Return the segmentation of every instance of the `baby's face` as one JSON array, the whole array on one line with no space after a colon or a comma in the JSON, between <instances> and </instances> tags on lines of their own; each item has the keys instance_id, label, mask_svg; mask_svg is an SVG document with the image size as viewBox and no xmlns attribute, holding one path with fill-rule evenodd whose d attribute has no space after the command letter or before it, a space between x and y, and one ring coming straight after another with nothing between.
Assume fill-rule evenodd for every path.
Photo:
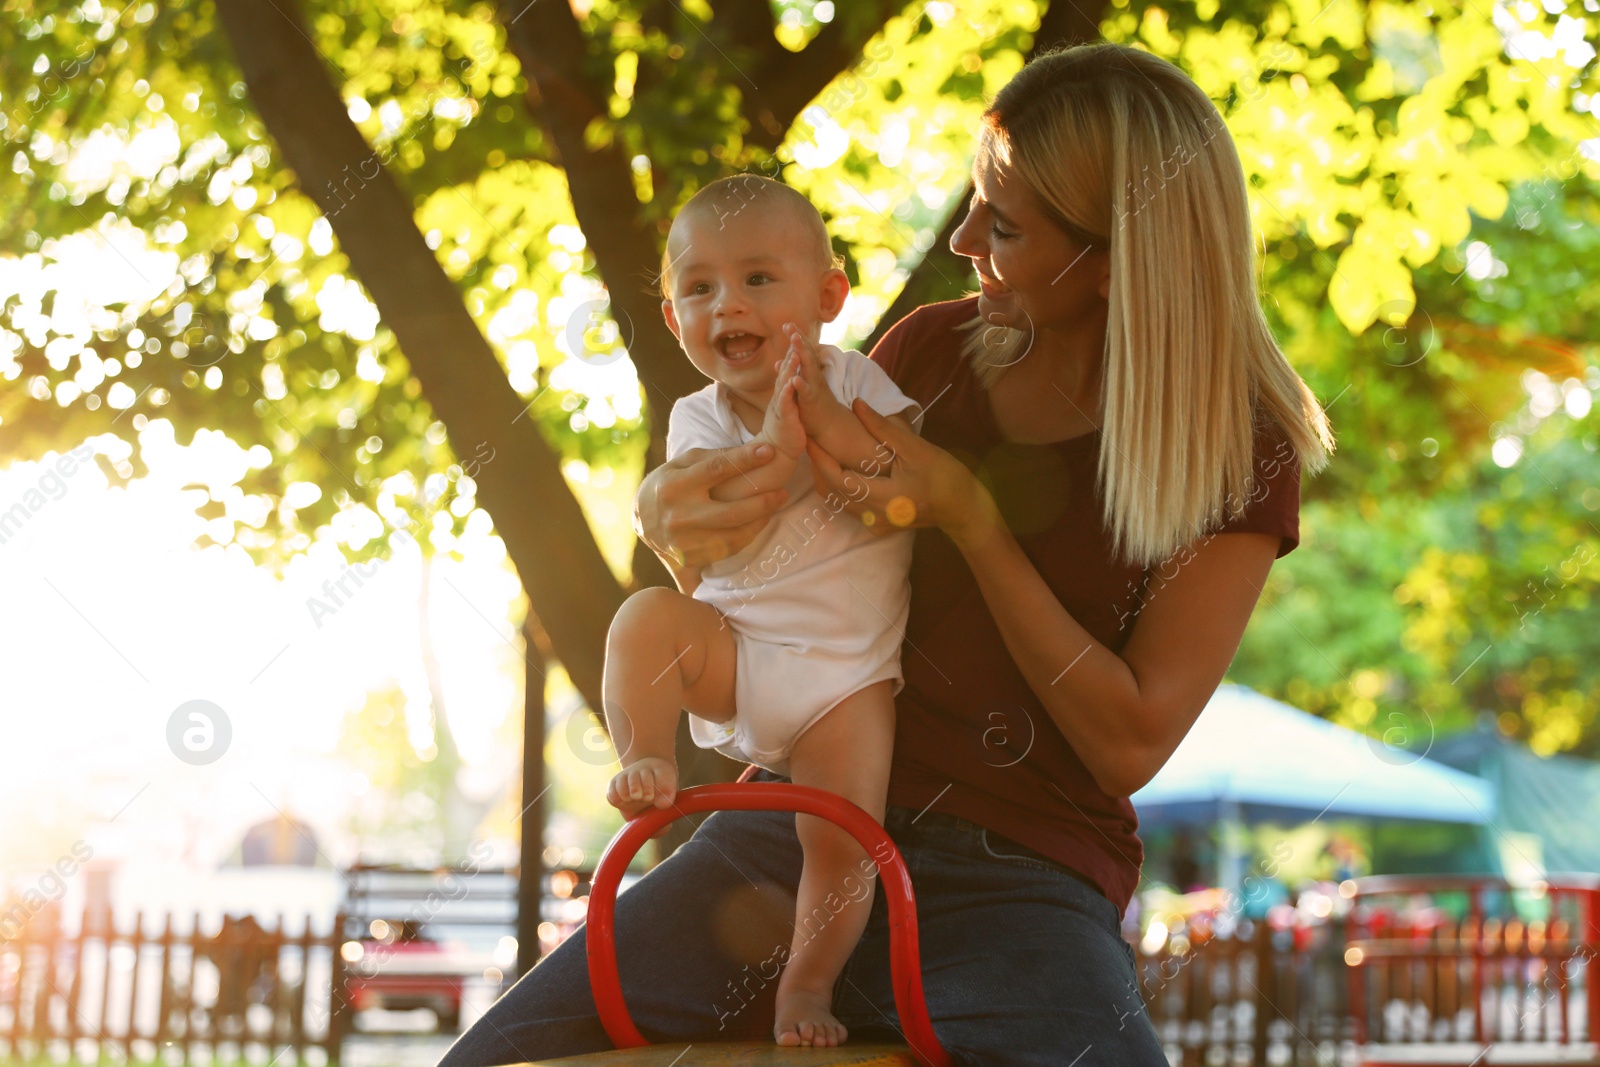
<instances>
[{"instance_id":1,"label":"baby's face","mask_svg":"<svg viewBox=\"0 0 1600 1067\"><path fill-rule=\"evenodd\" d=\"M662 309L670 327L696 368L760 408L769 401L777 369L789 346L782 326L794 322L812 340L817 341L821 324L837 317L849 288L844 273L827 265L814 237L785 212L753 203L719 217L714 210L696 211L675 221L669 242L670 284Z\"/></svg>"}]
</instances>

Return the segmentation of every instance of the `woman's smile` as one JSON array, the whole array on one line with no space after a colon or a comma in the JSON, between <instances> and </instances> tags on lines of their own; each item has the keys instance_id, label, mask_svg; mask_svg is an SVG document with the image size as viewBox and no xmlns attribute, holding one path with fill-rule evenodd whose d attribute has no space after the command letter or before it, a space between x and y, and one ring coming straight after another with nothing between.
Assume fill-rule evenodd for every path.
<instances>
[{"instance_id":1,"label":"woman's smile","mask_svg":"<svg viewBox=\"0 0 1600 1067\"><path fill-rule=\"evenodd\" d=\"M1009 288L997 278L987 272L981 267L976 267L976 271L983 294L992 297L1004 295L1010 292Z\"/></svg>"}]
</instances>

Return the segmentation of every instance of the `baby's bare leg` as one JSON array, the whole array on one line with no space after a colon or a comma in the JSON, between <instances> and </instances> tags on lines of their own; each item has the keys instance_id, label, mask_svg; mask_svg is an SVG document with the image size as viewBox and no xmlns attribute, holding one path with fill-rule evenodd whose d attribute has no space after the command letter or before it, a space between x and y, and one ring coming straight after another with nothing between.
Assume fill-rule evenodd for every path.
<instances>
[{"instance_id":1,"label":"baby's bare leg","mask_svg":"<svg viewBox=\"0 0 1600 1067\"><path fill-rule=\"evenodd\" d=\"M866 850L842 827L816 816L796 814L796 826L804 852L804 865L798 893L796 927L789 958L777 989L775 1037L780 1045L834 1046L846 1040L847 1030L831 1013L833 985L866 928L877 871ZM815 786L837 794L863 808L881 824L884 817L894 734L893 682L885 680L852 694L799 737L790 756L791 779L797 784Z\"/></svg>"},{"instance_id":2,"label":"baby's bare leg","mask_svg":"<svg viewBox=\"0 0 1600 1067\"><path fill-rule=\"evenodd\" d=\"M732 631L716 608L671 589L657 587L643 590L628 599L614 618L608 636L603 681L603 701L606 723L622 768L608 786L607 800L627 817L648 806L668 807L678 788L673 744L680 710L686 709L712 721L725 722L733 716L736 645Z\"/></svg>"}]
</instances>

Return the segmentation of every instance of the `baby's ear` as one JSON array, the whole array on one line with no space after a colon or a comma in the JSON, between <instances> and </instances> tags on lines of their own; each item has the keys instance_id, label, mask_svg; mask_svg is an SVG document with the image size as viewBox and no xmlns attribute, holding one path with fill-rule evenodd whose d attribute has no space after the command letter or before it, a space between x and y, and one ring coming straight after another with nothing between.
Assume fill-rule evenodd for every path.
<instances>
[{"instance_id":1,"label":"baby's ear","mask_svg":"<svg viewBox=\"0 0 1600 1067\"><path fill-rule=\"evenodd\" d=\"M839 315L850 292L850 284L844 271L837 268L830 268L825 274L823 278L819 311L819 317L822 322L831 322Z\"/></svg>"},{"instance_id":2,"label":"baby's ear","mask_svg":"<svg viewBox=\"0 0 1600 1067\"><path fill-rule=\"evenodd\" d=\"M664 319L675 338L681 342L681 327L677 319L671 300L663 298L661 307Z\"/></svg>"}]
</instances>

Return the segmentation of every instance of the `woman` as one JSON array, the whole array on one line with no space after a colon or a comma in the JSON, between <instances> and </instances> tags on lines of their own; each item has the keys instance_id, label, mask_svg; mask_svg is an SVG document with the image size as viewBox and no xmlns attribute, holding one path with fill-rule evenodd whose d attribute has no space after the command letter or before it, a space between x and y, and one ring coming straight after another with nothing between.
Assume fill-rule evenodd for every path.
<instances>
[{"instance_id":1,"label":"woman","mask_svg":"<svg viewBox=\"0 0 1600 1067\"><path fill-rule=\"evenodd\" d=\"M918 309L895 326L871 354L927 413L919 438L856 406L863 424L896 453L888 475L863 481L812 445L816 482L876 529L918 526L886 826L908 861L917 896L926 999L937 1035L958 1062L981 1064L1165 1064L1137 988L1132 953L1118 930L1143 860L1129 796L1155 775L1189 729L1230 663L1273 560L1298 544L1299 474L1323 465L1332 444L1323 411L1274 343L1259 308L1245 183L1233 145L1212 102L1171 63L1131 48L1099 43L1042 56L1023 68L986 112L974 166L975 194L951 247L974 262L980 295ZM802 858L791 813L719 812L618 902L623 990L639 1027L655 1041L765 1037ZM782 501L782 492L724 504L710 490L770 456L754 448L713 458L692 453L651 473L637 496L637 528L679 578L746 545ZM608 1048L589 994L581 930L531 972L447 1054L442 1067L505 1063ZM835 988L835 1012L856 1040L897 1036L882 893L876 894L867 931Z\"/></svg>"}]
</instances>

